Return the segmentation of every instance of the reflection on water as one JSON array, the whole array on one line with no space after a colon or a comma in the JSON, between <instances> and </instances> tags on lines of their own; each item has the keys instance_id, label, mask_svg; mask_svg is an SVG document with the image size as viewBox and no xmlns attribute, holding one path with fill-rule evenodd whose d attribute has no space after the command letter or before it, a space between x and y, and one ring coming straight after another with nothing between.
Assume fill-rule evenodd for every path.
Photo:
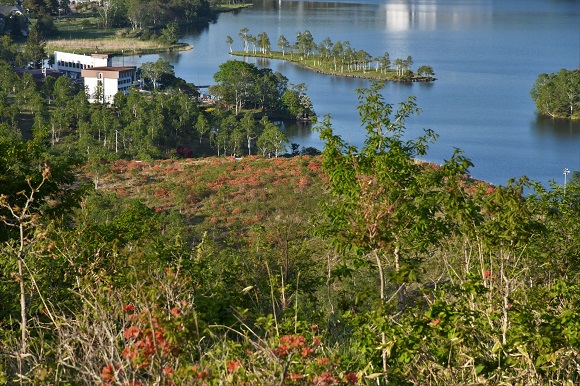
<instances>
[{"instance_id":1,"label":"reflection on water","mask_svg":"<svg viewBox=\"0 0 580 386\"><path fill-rule=\"evenodd\" d=\"M288 138L292 138L292 142L298 143L299 145L304 146L304 143L300 143L300 139L304 139L309 137L312 133L313 123L309 122L302 122L292 121L277 121L275 122L282 130Z\"/></svg>"},{"instance_id":2,"label":"reflection on water","mask_svg":"<svg viewBox=\"0 0 580 386\"><path fill-rule=\"evenodd\" d=\"M580 121L573 121L562 119L555 119L547 117L538 116L535 120L531 122L531 129L540 135L547 135L562 139L580 139Z\"/></svg>"},{"instance_id":3,"label":"reflection on water","mask_svg":"<svg viewBox=\"0 0 580 386\"><path fill-rule=\"evenodd\" d=\"M182 57L181 53L178 51L171 51L173 52L168 52L160 53L159 56L163 59L169 62L173 65L178 64L180 60Z\"/></svg>"}]
</instances>

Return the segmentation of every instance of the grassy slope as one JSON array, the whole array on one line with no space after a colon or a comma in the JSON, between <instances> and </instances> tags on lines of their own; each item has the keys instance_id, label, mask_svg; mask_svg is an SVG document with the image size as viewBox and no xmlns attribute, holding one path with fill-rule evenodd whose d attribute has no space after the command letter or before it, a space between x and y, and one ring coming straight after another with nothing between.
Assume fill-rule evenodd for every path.
<instances>
[{"instance_id":1,"label":"grassy slope","mask_svg":"<svg viewBox=\"0 0 580 386\"><path fill-rule=\"evenodd\" d=\"M178 211L184 215L189 223L199 225L202 229L248 228L282 212L293 211L307 223L310 215L316 211L317 204L324 195L322 185L324 177L321 172L320 157L301 156L290 158L264 159L252 157L236 160L232 158L213 158L156 161L149 162L127 161L120 161L110 164L110 172L101 177L102 189L112 191L122 196L142 199L149 206L160 212Z\"/></svg>"}]
</instances>

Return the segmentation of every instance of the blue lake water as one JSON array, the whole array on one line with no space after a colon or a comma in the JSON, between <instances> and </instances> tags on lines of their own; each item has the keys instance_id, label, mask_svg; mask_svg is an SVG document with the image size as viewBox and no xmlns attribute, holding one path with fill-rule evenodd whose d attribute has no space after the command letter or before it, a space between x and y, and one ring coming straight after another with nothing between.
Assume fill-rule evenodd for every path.
<instances>
[{"instance_id":1,"label":"blue lake water","mask_svg":"<svg viewBox=\"0 0 580 386\"><path fill-rule=\"evenodd\" d=\"M551 179L563 183L562 169L580 170L580 123L561 122L537 118L529 92L538 74L580 66L580 0L443 0L323 1L255 0L253 7L234 13L221 14L216 22L188 32L181 40L194 46L191 51L160 55L173 64L177 75L198 85L214 83L213 76L220 64L229 59L226 36L234 37L234 49L242 50L242 42L238 36L240 29L247 26L253 36L267 31L274 50L280 34L293 42L298 31L309 30L317 43L329 36L333 42L348 40L354 49L363 49L375 57L388 51L392 60L412 55L415 69L421 65L432 65L438 80L431 84L388 83L384 90L386 101L395 104L413 94L424 112L408 122L409 135L417 135L424 128L433 129L440 137L425 159L438 163L448 158L456 147L462 149L475 165L471 170L473 177L497 184L505 184L509 178L524 176L546 183ZM318 116L331 115L334 129L347 141L359 146L363 143L365 134L358 117L355 89L369 86L369 81L321 75L285 62L247 60L283 73L294 84L305 82ZM289 127L289 140L304 146L323 147L318 135L307 127ZM125 59L138 63L157 60L157 54Z\"/></svg>"}]
</instances>

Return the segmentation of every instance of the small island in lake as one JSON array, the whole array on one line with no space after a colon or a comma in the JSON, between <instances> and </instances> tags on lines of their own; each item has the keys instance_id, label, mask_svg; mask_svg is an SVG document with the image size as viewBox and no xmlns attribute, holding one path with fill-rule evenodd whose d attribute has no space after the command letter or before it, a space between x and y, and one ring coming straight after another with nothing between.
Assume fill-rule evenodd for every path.
<instances>
[{"instance_id":1,"label":"small island in lake","mask_svg":"<svg viewBox=\"0 0 580 386\"><path fill-rule=\"evenodd\" d=\"M234 41L231 36L226 36L226 42L229 46L231 55L250 57L258 57L288 61L320 73L339 76L391 81L414 82L430 82L436 80L432 67L427 65L419 66L416 72L412 71L413 60L411 56L396 59L392 63L388 52L374 57L366 51L353 49L348 41L333 43L329 37L317 44L308 30L297 33L296 42L291 44L282 34L277 41L277 46L281 51L271 51L270 39L265 31L255 36L251 35L248 28L242 28L238 34L244 45L243 51L233 51L232 46ZM394 68L390 66L394 63Z\"/></svg>"},{"instance_id":2,"label":"small island in lake","mask_svg":"<svg viewBox=\"0 0 580 386\"><path fill-rule=\"evenodd\" d=\"M558 73L542 74L538 76L530 94L536 105L537 110L540 115L558 119L580 120L580 69L575 69L571 70L561 69Z\"/></svg>"}]
</instances>

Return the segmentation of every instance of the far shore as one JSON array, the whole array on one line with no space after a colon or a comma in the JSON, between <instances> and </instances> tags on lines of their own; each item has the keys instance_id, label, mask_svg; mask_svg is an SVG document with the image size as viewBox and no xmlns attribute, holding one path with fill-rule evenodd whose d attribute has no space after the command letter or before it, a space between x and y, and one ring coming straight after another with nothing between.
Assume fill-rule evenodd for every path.
<instances>
[{"instance_id":1,"label":"far shore","mask_svg":"<svg viewBox=\"0 0 580 386\"><path fill-rule=\"evenodd\" d=\"M108 53L118 55L138 55L191 50L192 46L186 43L178 43L170 45L165 44L155 39L142 40L137 37L131 37L132 32L127 28L114 28L104 29L96 28L97 17L88 17L80 19L65 16L57 19L56 25L58 30L57 37L53 39L46 39L46 52L62 51L67 52L73 52L77 54ZM253 5L247 4L224 5L212 8L215 13L234 12Z\"/></svg>"}]
</instances>

